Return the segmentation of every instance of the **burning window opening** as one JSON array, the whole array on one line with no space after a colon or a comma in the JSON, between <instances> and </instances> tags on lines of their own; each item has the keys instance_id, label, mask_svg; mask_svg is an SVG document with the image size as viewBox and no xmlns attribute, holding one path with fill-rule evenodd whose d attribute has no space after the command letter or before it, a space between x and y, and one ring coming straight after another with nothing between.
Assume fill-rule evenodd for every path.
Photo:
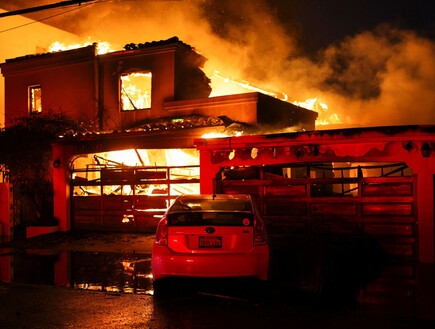
<instances>
[{"instance_id":1,"label":"burning window opening","mask_svg":"<svg viewBox=\"0 0 435 329\"><path fill-rule=\"evenodd\" d=\"M151 109L151 84L152 76L151 72L134 72L136 73L124 74L120 76L120 91L121 111L128 111L142 109Z\"/></svg>"},{"instance_id":2,"label":"burning window opening","mask_svg":"<svg viewBox=\"0 0 435 329\"><path fill-rule=\"evenodd\" d=\"M29 111L31 114L34 113L41 113L42 111L42 89L40 85L35 85L37 86L30 86L28 90L29 98Z\"/></svg>"}]
</instances>

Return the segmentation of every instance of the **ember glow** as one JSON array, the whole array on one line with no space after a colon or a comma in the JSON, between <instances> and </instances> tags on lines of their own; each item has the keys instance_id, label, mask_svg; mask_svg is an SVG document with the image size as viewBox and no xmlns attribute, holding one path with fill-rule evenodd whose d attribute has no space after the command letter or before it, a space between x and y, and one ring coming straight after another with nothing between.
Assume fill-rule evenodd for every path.
<instances>
[{"instance_id":1,"label":"ember glow","mask_svg":"<svg viewBox=\"0 0 435 329\"><path fill-rule=\"evenodd\" d=\"M92 45L92 44L93 43L89 42L70 44L65 44L61 42L57 41L55 41L49 46L48 51L49 52L55 52L69 50L76 49L89 46ZM108 42L98 42L97 50L98 54L103 54L114 51L111 47L110 43Z\"/></svg>"},{"instance_id":2,"label":"ember glow","mask_svg":"<svg viewBox=\"0 0 435 329\"><path fill-rule=\"evenodd\" d=\"M236 133L228 134L223 131L221 132L213 132L204 134L200 137L205 138L218 138L233 137L243 136L243 131L237 131Z\"/></svg>"}]
</instances>

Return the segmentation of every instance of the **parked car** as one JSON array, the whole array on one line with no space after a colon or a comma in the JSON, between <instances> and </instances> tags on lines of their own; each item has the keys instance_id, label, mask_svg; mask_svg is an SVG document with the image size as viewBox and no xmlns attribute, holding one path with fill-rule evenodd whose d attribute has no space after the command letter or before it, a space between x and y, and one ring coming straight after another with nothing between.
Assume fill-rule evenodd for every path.
<instances>
[{"instance_id":1,"label":"parked car","mask_svg":"<svg viewBox=\"0 0 435 329\"><path fill-rule=\"evenodd\" d=\"M251 196L245 195L209 194L211 195L184 195L177 197L161 219L158 225L152 252L152 270L155 293L164 282L164 278L176 277L215 278L246 277L256 278L260 280L268 280L269 268L270 249L265 224L258 209Z\"/></svg>"}]
</instances>

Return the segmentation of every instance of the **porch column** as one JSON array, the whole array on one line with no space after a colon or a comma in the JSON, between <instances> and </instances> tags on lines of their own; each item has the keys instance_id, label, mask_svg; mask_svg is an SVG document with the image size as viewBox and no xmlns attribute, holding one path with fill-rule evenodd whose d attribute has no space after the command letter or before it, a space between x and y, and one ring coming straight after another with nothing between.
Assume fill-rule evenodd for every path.
<instances>
[{"instance_id":1,"label":"porch column","mask_svg":"<svg viewBox=\"0 0 435 329\"><path fill-rule=\"evenodd\" d=\"M211 151L207 150L200 150L200 193L205 194L209 194L214 192L213 187L214 179L216 174L216 170L211 162Z\"/></svg>"},{"instance_id":2,"label":"porch column","mask_svg":"<svg viewBox=\"0 0 435 329\"><path fill-rule=\"evenodd\" d=\"M69 171L68 169L69 163L69 158L65 149L55 144L52 148L53 155L52 159L53 169L53 189L54 195L53 200L54 216L58 221L60 231L67 231L71 230L70 205Z\"/></svg>"}]
</instances>

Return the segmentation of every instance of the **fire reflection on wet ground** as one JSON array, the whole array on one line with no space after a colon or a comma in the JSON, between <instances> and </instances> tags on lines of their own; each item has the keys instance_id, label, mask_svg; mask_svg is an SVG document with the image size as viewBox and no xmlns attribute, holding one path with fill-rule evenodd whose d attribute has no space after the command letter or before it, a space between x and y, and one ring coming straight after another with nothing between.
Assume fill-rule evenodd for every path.
<instances>
[{"instance_id":1,"label":"fire reflection on wet ground","mask_svg":"<svg viewBox=\"0 0 435 329\"><path fill-rule=\"evenodd\" d=\"M118 293L152 294L151 255L137 254L90 253L84 252L76 253L71 254L72 260L72 285L76 288L97 290Z\"/></svg>"},{"instance_id":2,"label":"fire reflection on wet ground","mask_svg":"<svg viewBox=\"0 0 435 329\"><path fill-rule=\"evenodd\" d=\"M125 253L85 252L64 251L58 252L43 250L33 250L13 249L0 255L0 259L5 266L1 266L2 281L22 283L45 284L116 293L152 294L151 255L147 254Z\"/></svg>"},{"instance_id":3,"label":"fire reflection on wet ground","mask_svg":"<svg viewBox=\"0 0 435 329\"><path fill-rule=\"evenodd\" d=\"M336 258L326 264L322 263L324 258L320 257L309 266L299 263L305 269L296 273L293 261L289 261L289 253L275 253L270 282L260 285L255 281L238 279L224 280L172 280L168 282L170 294L162 297L175 300L182 299L220 300L226 303L247 303L253 305L286 305L290 307L316 307L328 311L332 307L349 310L363 310L370 313L399 315L412 318L420 316L422 300L419 299L416 291L400 290L396 289L388 296L376 295L376 290L381 284L384 291L389 287L384 276L374 283L359 290L349 279L348 282L341 281L342 287L337 286L327 275L332 275L335 269L330 267L338 262ZM38 249L15 249L2 249L0 253L0 281L7 282L41 284L104 292L108 294L134 294L153 295L150 253L133 253L73 251L54 251ZM316 268L330 269L326 274L320 275ZM365 293L372 289L371 295Z\"/></svg>"}]
</instances>

